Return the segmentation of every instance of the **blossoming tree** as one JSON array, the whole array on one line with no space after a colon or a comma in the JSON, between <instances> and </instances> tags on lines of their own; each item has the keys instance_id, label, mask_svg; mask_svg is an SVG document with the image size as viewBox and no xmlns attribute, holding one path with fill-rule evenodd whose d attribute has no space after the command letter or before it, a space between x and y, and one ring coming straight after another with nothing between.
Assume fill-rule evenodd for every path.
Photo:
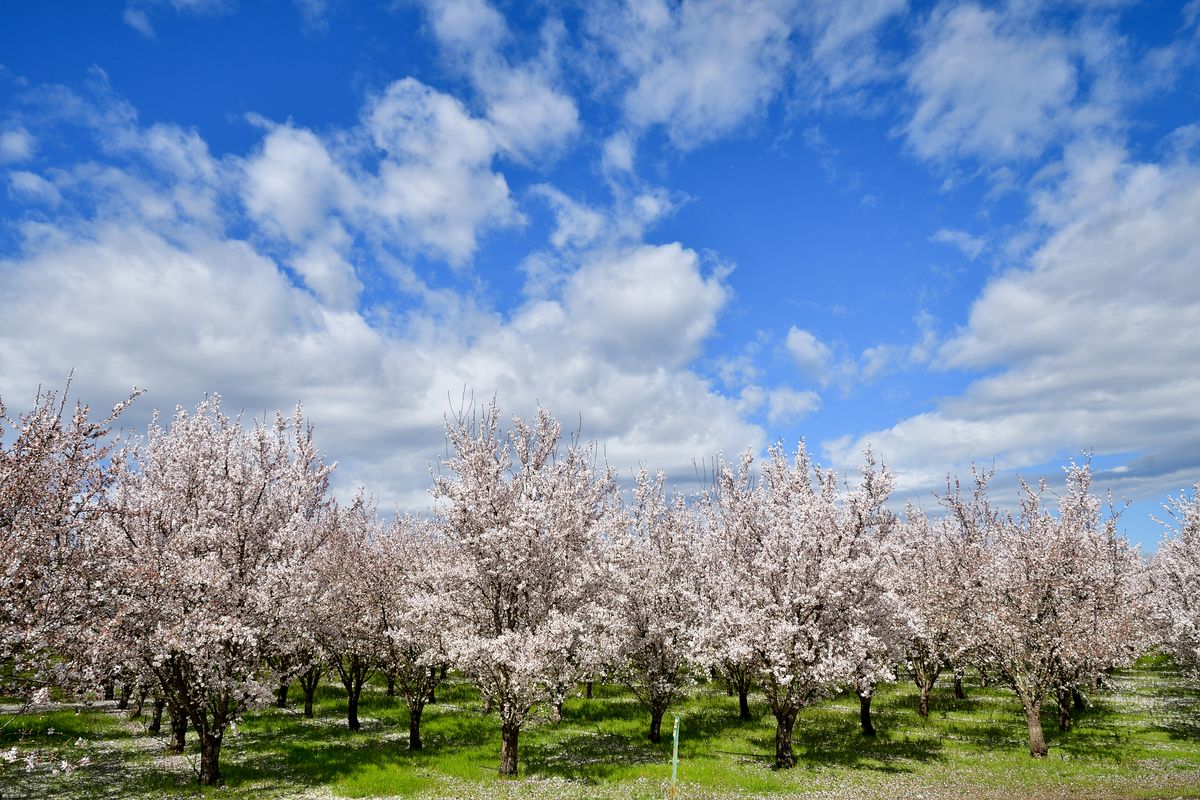
<instances>
[{"instance_id":1,"label":"blossoming tree","mask_svg":"<svg viewBox=\"0 0 1200 800\"><path fill-rule=\"evenodd\" d=\"M738 648L752 652L758 679L777 722L775 764L783 769L795 765L791 733L801 707L856 680L881 680L888 668L871 655L886 649L883 637L895 623L882 568L881 543L892 525L892 515L883 507L892 487L892 476L868 454L857 489L843 491L834 472L814 466L802 443L790 463L781 446L772 447L759 480L751 480L749 453L736 471L725 463L719 464L713 508L717 535L710 557L710 577L716 588L709 642L735 638ZM879 674L861 675L864 664L877 666Z\"/></svg>"},{"instance_id":2,"label":"blossoming tree","mask_svg":"<svg viewBox=\"0 0 1200 800\"><path fill-rule=\"evenodd\" d=\"M661 721L669 705L680 697L688 680L688 670L695 662L703 577L699 525L682 497L667 497L662 472L652 480L644 469L637 476L627 525L610 537L609 558L613 568L610 595L612 617L611 628L615 638L615 674L651 712L649 739L656 744L661 739Z\"/></svg>"},{"instance_id":3,"label":"blossoming tree","mask_svg":"<svg viewBox=\"0 0 1200 800\"><path fill-rule=\"evenodd\" d=\"M446 422L452 455L433 482L448 546L437 584L446 607L446 643L452 662L475 682L484 696L500 713L502 741L499 773L515 775L518 767L518 739L522 724L536 702L557 702L557 687L577 682L590 661L582 656L602 617L596 606L600 595L600 532L616 518L616 492L611 470L597 468L595 448L572 441L564 450L560 447L561 427L545 409L530 423L516 418L508 435L501 434L499 408L493 403L478 418L458 414Z\"/></svg>"},{"instance_id":4,"label":"blossoming tree","mask_svg":"<svg viewBox=\"0 0 1200 800\"><path fill-rule=\"evenodd\" d=\"M1165 533L1154 560L1151 575L1155 611L1165 644L1180 667L1195 680L1200 681L1200 482L1193 487L1191 498L1183 495L1172 499L1166 507L1171 520L1164 521Z\"/></svg>"},{"instance_id":5,"label":"blossoming tree","mask_svg":"<svg viewBox=\"0 0 1200 800\"><path fill-rule=\"evenodd\" d=\"M1040 717L1043 701L1052 695L1062 701L1082 678L1136 656L1138 618L1146 615L1139 600L1140 558L1117 530L1115 514L1102 515L1100 499L1090 492L1090 466L1073 464L1066 468L1067 485L1054 514L1043 501L1047 484L1024 485L1018 514L997 514L987 502L987 475L977 475L974 495L967 500L958 491L944 499L955 524L968 527L963 537L980 541L978 569L963 596L972 625L988 634L975 639L974 657L981 668L995 674L1015 692L1026 713L1030 755L1045 758L1047 747Z\"/></svg>"},{"instance_id":6,"label":"blossoming tree","mask_svg":"<svg viewBox=\"0 0 1200 800\"><path fill-rule=\"evenodd\" d=\"M314 583L313 556L325 538L330 506L327 483L332 466L325 464L299 411L290 419L277 414L273 422L249 424L222 414L219 397L210 396L191 414L179 407L168 428L160 427L157 415L146 436L120 460L117 485L105 531L107 603L96 611L104 615L97 646L118 646L137 658L155 679L168 705L185 713L201 741L199 780L203 785L220 783L219 759L223 737L230 723L248 709L269 702L281 678L265 664L303 617L304 594L296 585Z\"/></svg>"},{"instance_id":7,"label":"blossoming tree","mask_svg":"<svg viewBox=\"0 0 1200 800\"><path fill-rule=\"evenodd\" d=\"M14 419L0 401L0 675L15 679L34 676L36 683L48 679L47 668L59 667L58 681L65 679L60 670L72 664L57 657L74 648L87 626L93 577L85 545L88 527L99 517L99 502L112 484L115 469L109 460L115 446L110 427L139 392L135 391L101 420L91 419L89 406L77 402L72 410L67 403L71 380L62 392L38 390L32 410ZM31 687L8 687L21 692Z\"/></svg>"}]
</instances>

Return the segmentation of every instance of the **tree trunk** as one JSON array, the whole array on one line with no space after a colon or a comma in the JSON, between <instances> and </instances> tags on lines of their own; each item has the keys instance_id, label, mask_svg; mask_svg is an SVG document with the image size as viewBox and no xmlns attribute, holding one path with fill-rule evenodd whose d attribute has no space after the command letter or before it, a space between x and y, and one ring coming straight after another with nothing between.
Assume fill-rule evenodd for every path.
<instances>
[{"instance_id":1,"label":"tree trunk","mask_svg":"<svg viewBox=\"0 0 1200 800\"><path fill-rule=\"evenodd\" d=\"M519 724L512 722L502 722L502 741L499 774L503 776L516 776L518 769L518 740L520 729Z\"/></svg>"},{"instance_id":2,"label":"tree trunk","mask_svg":"<svg viewBox=\"0 0 1200 800\"><path fill-rule=\"evenodd\" d=\"M349 729L356 731L360 729L360 722L358 716L358 706L361 689L361 685L353 685L348 687L348 701L347 716Z\"/></svg>"},{"instance_id":3,"label":"tree trunk","mask_svg":"<svg viewBox=\"0 0 1200 800\"><path fill-rule=\"evenodd\" d=\"M1040 698L1036 700L1021 698L1026 712L1029 737L1029 748L1032 758L1044 758L1047 754L1048 750L1043 733L1040 716Z\"/></svg>"},{"instance_id":4,"label":"tree trunk","mask_svg":"<svg viewBox=\"0 0 1200 800\"><path fill-rule=\"evenodd\" d=\"M423 711L423 704L418 703L409 705L410 716L409 725L409 742L408 749L412 751L422 750L423 746L421 738L420 729L421 719Z\"/></svg>"},{"instance_id":5,"label":"tree trunk","mask_svg":"<svg viewBox=\"0 0 1200 800\"><path fill-rule=\"evenodd\" d=\"M554 703L553 710L552 721L556 723L561 722L562 716L563 700L559 700Z\"/></svg>"},{"instance_id":6,"label":"tree trunk","mask_svg":"<svg viewBox=\"0 0 1200 800\"><path fill-rule=\"evenodd\" d=\"M797 709L784 712L776 712L775 716L777 720L775 767L779 769L788 769L794 767L796 760L792 748L792 735L797 713Z\"/></svg>"},{"instance_id":7,"label":"tree trunk","mask_svg":"<svg viewBox=\"0 0 1200 800\"><path fill-rule=\"evenodd\" d=\"M199 782L202 785L214 786L223 784L220 774L219 759L222 742L223 731L218 733L208 732L201 734L201 752Z\"/></svg>"},{"instance_id":8,"label":"tree trunk","mask_svg":"<svg viewBox=\"0 0 1200 800\"><path fill-rule=\"evenodd\" d=\"M391 697L395 697L395 687L396 677L394 673L388 672L386 677L387 683L386 696Z\"/></svg>"},{"instance_id":9,"label":"tree trunk","mask_svg":"<svg viewBox=\"0 0 1200 800\"><path fill-rule=\"evenodd\" d=\"M171 738L168 751L175 754L180 754L184 752L186 745L186 734L189 724L185 710L172 706L168 706L171 729Z\"/></svg>"},{"instance_id":10,"label":"tree trunk","mask_svg":"<svg viewBox=\"0 0 1200 800\"><path fill-rule=\"evenodd\" d=\"M103 685L103 700L110 701L115 699L115 681L112 679L108 679Z\"/></svg>"},{"instance_id":11,"label":"tree trunk","mask_svg":"<svg viewBox=\"0 0 1200 800\"><path fill-rule=\"evenodd\" d=\"M585 699L593 699L593 681L590 680L585 683Z\"/></svg>"},{"instance_id":12,"label":"tree trunk","mask_svg":"<svg viewBox=\"0 0 1200 800\"><path fill-rule=\"evenodd\" d=\"M1058 726L1061 731L1066 731L1070 729L1072 725L1071 705L1072 697L1072 690L1061 686L1057 691L1058 717Z\"/></svg>"},{"instance_id":13,"label":"tree trunk","mask_svg":"<svg viewBox=\"0 0 1200 800\"><path fill-rule=\"evenodd\" d=\"M665 711L665 707L651 706L651 720L649 734L649 740L653 743L658 744L661 740L661 724Z\"/></svg>"},{"instance_id":14,"label":"tree trunk","mask_svg":"<svg viewBox=\"0 0 1200 800\"><path fill-rule=\"evenodd\" d=\"M876 731L873 725L871 714L871 705L873 693L868 694L859 694L860 706L860 722L863 734L869 737L876 737Z\"/></svg>"},{"instance_id":15,"label":"tree trunk","mask_svg":"<svg viewBox=\"0 0 1200 800\"><path fill-rule=\"evenodd\" d=\"M733 682L730 678L726 678L725 683L725 687L726 695L730 697L734 695L734 687Z\"/></svg>"},{"instance_id":16,"label":"tree trunk","mask_svg":"<svg viewBox=\"0 0 1200 800\"><path fill-rule=\"evenodd\" d=\"M281 681L278 687L276 699L276 706L280 708L287 708L288 695L290 686L290 681Z\"/></svg>"},{"instance_id":17,"label":"tree trunk","mask_svg":"<svg viewBox=\"0 0 1200 800\"><path fill-rule=\"evenodd\" d=\"M957 669L954 673L954 695L956 700L964 700L966 697L962 682L962 672Z\"/></svg>"},{"instance_id":18,"label":"tree trunk","mask_svg":"<svg viewBox=\"0 0 1200 800\"><path fill-rule=\"evenodd\" d=\"M153 705L153 712L150 723L148 727L148 732L156 735L160 733L161 729L163 711L165 706L165 701L156 698Z\"/></svg>"},{"instance_id":19,"label":"tree trunk","mask_svg":"<svg viewBox=\"0 0 1200 800\"><path fill-rule=\"evenodd\" d=\"M305 696L304 713L306 718L313 718L313 705L315 692L319 684L322 671L320 665L312 665L300 676L300 682Z\"/></svg>"},{"instance_id":20,"label":"tree trunk","mask_svg":"<svg viewBox=\"0 0 1200 800\"><path fill-rule=\"evenodd\" d=\"M1087 708L1087 701L1079 690L1076 688L1072 690L1072 698L1074 709L1080 711Z\"/></svg>"},{"instance_id":21,"label":"tree trunk","mask_svg":"<svg viewBox=\"0 0 1200 800\"><path fill-rule=\"evenodd\" d=\"M739 719L744 720L749 720L752 718L748 701L748 687L739 687L737 692L739 704Z\"/></svg>"},{"instance_id":22,"label":"tree trunk","mask_svg":"<svg viewBox=\"0 0 1200 800\"><path fill-rule=\"evenodd\" d=\"M133 707L130 712L129 717L131 719L136 719L141 717L145 700L148 694L148 692L144 687L138 694Z\"/></svg>"},{"instance_id":23,"label":"tree trunk","mask_svg":"<svg viewBox=\"0 0 1200 800\"><path fill-rule=\"evenodd\" d=\"M929 713L929 702L930 688L927 684L918 683L919 693L917 713L922 717L928 717Z\"/></svg>"}]
</instances>

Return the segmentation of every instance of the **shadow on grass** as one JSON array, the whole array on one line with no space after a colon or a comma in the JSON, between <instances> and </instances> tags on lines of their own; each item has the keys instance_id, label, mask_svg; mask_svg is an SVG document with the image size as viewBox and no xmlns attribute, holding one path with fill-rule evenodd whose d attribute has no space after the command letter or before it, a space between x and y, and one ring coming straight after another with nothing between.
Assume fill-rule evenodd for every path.
<instances>
[{"instance_id":1,"label":"shadow on grass","mask_svg":"<svg viewBox=\"0 0 1200 800\"><path fill-rule=\"evenodd\" d=\"M880 727L875 738L863 735L856 715L831 715L827 713L807 714L802 713L793 731L793 750L797 757L798 766L833 766L891 773L913 772L918 764L942 759L942 743L936 736L894 731ZM769 735L754 736L749 740L754 747L768 754L766 761L773 761L775 744L773 724Z\"/></svg>"},{"instance_id":2,"label":"shadow on grass","mask_svg":"<svg viewBox=\"0 0 1200 800\"><path fill-rule=\"evenodd\" d=\"M662 750L648 741L640 742L619 734L578 732L556 738L533 740L522 745L522 758L527 774L578 779L594 783L607 778L616 770L627 766L662 762L665 758Z\"/></svg>"}]
</instances>

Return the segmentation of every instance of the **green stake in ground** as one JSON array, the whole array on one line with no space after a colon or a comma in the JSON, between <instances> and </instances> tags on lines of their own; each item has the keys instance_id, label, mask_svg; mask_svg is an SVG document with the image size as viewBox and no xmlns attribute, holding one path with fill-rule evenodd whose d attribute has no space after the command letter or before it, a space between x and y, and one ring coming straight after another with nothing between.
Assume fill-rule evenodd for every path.
<instances>
[{"instance_id":1,"label":"green stake in ground","mask_svg":"<svg viewBox=\"0 0 1200 800\"><path fill-rule=\"evenodd\" d=\"M671 780L669 795L670 800L675 800L677 793L677 777L678 757L680 726L680 716L676 713L674 716L673 739L673 750Z\"/></svg>"}]
</instances>

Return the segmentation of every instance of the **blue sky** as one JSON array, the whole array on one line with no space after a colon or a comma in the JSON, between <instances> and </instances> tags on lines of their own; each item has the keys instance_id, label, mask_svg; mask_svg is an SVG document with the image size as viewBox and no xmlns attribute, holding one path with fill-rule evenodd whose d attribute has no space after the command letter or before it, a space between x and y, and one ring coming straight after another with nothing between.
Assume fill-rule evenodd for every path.
<instances>
[{"instance_id":1,"label":"blue sky","mask_svg":"<svg viewBox=\"0 0 1200 800\"><path fill-rule=\"evenodd\" d=\"M193 405L209 390L252 415L302 402L322 444L339 463L339 492L366 485L387 506L424 504L430 467L444 452L442 416L469 391L524 416L541 404L600 444L624 476L639 464L666 469L681 488L692 489L707 458L804 437L820 462L852 473L869 442L898 473L898 497L932 507L947 474L994 463L998 494L1011 498L1017 478L1058 480L1063 462L1093 451L1099 485L1135 502L1124 519L1129 535L1151 548L1160 531L1147 515L1200 478L1200 33L1200 4L1015 0L1008 3L811 2L557 3L134 0L124 3L4 3L0 45L0 396L15 409L75 369L77 394L101 407L135 385L149 388L126 422L141 429L154 409Z\"/></svg>"}]
</instances>

